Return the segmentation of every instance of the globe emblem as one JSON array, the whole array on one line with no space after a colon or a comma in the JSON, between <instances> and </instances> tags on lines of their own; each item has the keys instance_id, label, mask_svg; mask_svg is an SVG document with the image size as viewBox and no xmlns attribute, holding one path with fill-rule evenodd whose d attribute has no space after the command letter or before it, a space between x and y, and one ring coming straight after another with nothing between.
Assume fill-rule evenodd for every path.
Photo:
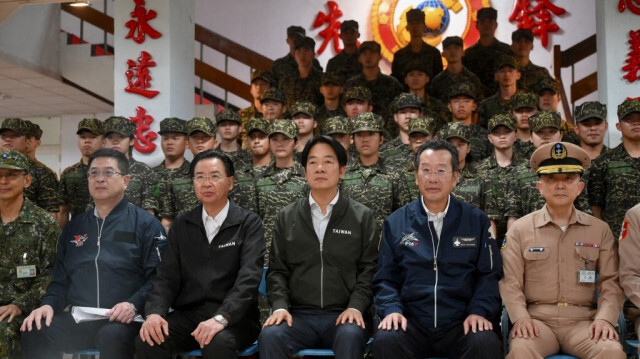
<instances>
[{"instance_id":1,"label":"globe emblem","mask_svg":"<svg viewBox=\"0 0 640 359\"><path fill-rule=\"evenodd\" d=\"M426 37L434 37L441 36L446 30L450 21L450 15L448 9L441 1L435 0L426 0L418 5L417 8L421 10L425 13Z\"/></svg>"}]
</instances>

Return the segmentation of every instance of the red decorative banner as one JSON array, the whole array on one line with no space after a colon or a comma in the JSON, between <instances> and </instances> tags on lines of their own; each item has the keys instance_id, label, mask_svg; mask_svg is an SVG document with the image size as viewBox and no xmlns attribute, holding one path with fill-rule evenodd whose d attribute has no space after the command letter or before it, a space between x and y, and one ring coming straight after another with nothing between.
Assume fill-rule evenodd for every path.
<instances>
[{"instance_id":1,"label":"red decorative banner","mask_svg":"<svg viewBox=\"0 0 640 359\"><path fill-rule=\"evenodd\" d=\"M324 39L320 47L317 52L318 55L322 54L329 43L333 40L333 46L336 53L341 53L340 44L340 37L339 39L341 22L337 20L344 14L339 8L337 3L333 1L328 1L326 4L329 10L328 15L321 11L319 11L313 24L313 28L318 28L327 22L327 27L318 34L324 38Z\"/></svg>"},{"instance_id":2,"label":"red decorative banner","mask_svg":"<svg viewBox=\"0 0 640 359\"><path fill-rule=\"evenodd\" d=\"M550 0L515 0L514 8L512 13L509 18L509 21L517 23L517 28L531 29L534 35L540 38L543 47L547 47L548 43L548 33L557 32L561 28L553 22L553 17L565 14L566 10L553 4ZM535 6L532 5L536 2Z\"/></svg>"},{"instance_id":3,"label":"red decorative banner","mask_svg":"<svg viewBox=\"0 0 640 359\"><path fill-rule=\"evenodd\" d=\"M625 61L626 65L622 66L622 71L627 72L623 77L628 81L632 83L640 78L640 30L635 31L631 30L629 33L629 38L628 42L630 50Z\"/></svg>"},{"instance_id":4,"label":"red decorative banner","mask_svg":"<svg viewBox=\"0 0 640 359\"><path fill-rule=\"evenodd\" d=\"M132 20L126 21L125 26L130 29L125 38L128 39L133 39L136 43L140 44L144 42L147 35L153 39L157 39L163 35L148 24L148 21L154 19L158 14L153 10L147 11L145 7L145 0L134 0L135 5L134 9L130 14Z\"/></svg>"},{"instance_id":5,"label":"red decorative banner","mask_svg":"<svg viewBox=\"0 0 640 359\"><path fill-rule=\"evenodd\" d=\"M627 8L633 13L637 15L640 15L640 0L619 0L618 7L618 9L620 13L624 12Z\"/></svg>"},{"instance_id":6,"label":"red decorative banner","mask_svg":"<svg viewBox=\"0 0 640 359\"><path fill-rule=\"evenodd\" d=\"M136 128L134 140L134 148L141 153L150 153L155 150L156 146L153 142L158 136L156 132L149 130L154 119L152 116L147 114L145 108L138 106L136 109L136 116L128 118L136 124Z\"/></svg>"},{"instance_id":7,"label":"red decorative banner","mask_svg":"<svg viewBox=\"0 0 640 359\"><path fill-rule=\"evenodd\" d=\"M128 85L125 89L126 92L138 94L150 99L156 96L160 92L155 90L148 90L151 85L152 78L150 75L149 67L156 67L156 62L151 60L151 55L145 51L141 51L141 55L137 59L137 63L131 59L127 60L128 69L125 73L127 79Z\"/></svg>"}]
</instances>

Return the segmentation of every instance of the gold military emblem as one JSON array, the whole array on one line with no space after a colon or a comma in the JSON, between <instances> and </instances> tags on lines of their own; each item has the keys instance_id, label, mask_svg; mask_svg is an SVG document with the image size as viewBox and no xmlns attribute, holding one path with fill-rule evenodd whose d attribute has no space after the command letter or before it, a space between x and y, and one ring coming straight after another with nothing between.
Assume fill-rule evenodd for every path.
<instances>
[{"instance_id":1,"label":"gold military emblem","mask_svg":"<svg viewBox=\"0 0 640 359\"><path fill-rule=\"evenodd\" d=\"M565 146L561 143L556 143L551 149L551 158L555 160L563 159L567 157L567 150Z\"/></svg>"}]
</instances>

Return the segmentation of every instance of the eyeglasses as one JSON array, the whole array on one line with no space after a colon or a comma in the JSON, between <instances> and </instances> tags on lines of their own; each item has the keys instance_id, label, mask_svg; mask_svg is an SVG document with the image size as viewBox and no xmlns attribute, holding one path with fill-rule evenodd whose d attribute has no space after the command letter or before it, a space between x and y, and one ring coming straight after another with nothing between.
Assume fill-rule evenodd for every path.
<instances>
[{"instance_id":1,"label":"eyeglasses","mask_svg":"<svg viewBox=\"0 0 640 359\"><path fill-rule=\"evenodd\" d=\"M225 177L219 174L214 174L212 175L197 175L192 179L198 184L202 184L206 182L208 180L213 183L217 183L218 182L224 178Z\"/></svg>"},{"instance_id":2,"label":"eyeglasses","mask_svg":"<svg viewBox=\"0 0 640 359\"><path fill-rule=\"evenodd\" d=\"M420 171L420 174L425 177L436 176L434 177L441 178L448 174L454 172L452 171L447 171L443 169L438 169L434 171L433 171L429 169L424 169Z\"/></svg>"},{"instance_id":3,"label":"eyeglasses","mask_svg":"<svg viewBox=\"0 0 640 359\"><path fill-rule=\"evenodd\" d=\"M18 177L23 176L27 174L26 172L12 172L8 173L0 173L0 179L4 179L5 177L8 181L12 181L17 179Z\"/></svg>"},{"instance_id":4,"label":"eyeglasses","mask_svg":"<svg viewBox=\"0 0 640 359\"><path fill-rule=\"evenodd\" d=\"M112 169L108 169L104 171L92 170L88 172L88 177L94 179L102 176L106 178L110 178L116 175L121 175L123 174Z\"/></svg>"}]
</instances>

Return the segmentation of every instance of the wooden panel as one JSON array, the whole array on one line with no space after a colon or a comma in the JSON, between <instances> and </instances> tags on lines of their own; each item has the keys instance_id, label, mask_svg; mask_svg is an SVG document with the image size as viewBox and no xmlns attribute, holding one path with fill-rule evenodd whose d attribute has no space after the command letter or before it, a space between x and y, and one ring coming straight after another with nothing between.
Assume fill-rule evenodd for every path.
<instances>
[{"instance_id":1,"label":"wooden panel","mask_svg":"<svg viewBox=\"0 0 640 359\"><path fill-rule=\"evenodd\" d=\"M101 12L90 7L73 7L67 4L62 4L62 10L75 16L111 34L115 33L114 32L114 23L113 18Z\"/></svg>"},{"instance_id":2,"label":"wooden panel","mask_svg":"<svg viewBox=\"0 0 640 359\"><path fill-rule=\"evenodd\" d=\"M271 70L273 61L266 57L235 42L201 26L196 24L195 27L195 37L196 41L200 42L238 61L256 69Z\"/></svg>"},{"instance_id":3,"label":"wooden panel","mask_svg":"<svg viewBox=\"0 0 640 359\"><path fill-rule=\"evenodd\" d=\"M595 34L590 37L571 47L563 51L562 52L562 67L567 67L572 65L593 54L597 51L596 35Z\"/></svg>"},{"instance_id":4,"label":"wooden panel","mask_svg":"<svg viewBox=\"0 0 640 359\"><path fill-rule=\"evenodd\" d=\"M595 72L578 81L571 85L571 96L573 103L584 97L596 91L598 87L597 77L597 73Z\"/></svg>"},{"instance_id":5,"label":"wooden panel","mask_svg":"<svg viewBox=\"0 0 640 359\"><path fill-rule=\"evenodd\" d=\"M250 102L254 101L250 94L250 86L246 83L215 68L195 58L195 75L204 79Z\"/></svg>"}]
</instances>

